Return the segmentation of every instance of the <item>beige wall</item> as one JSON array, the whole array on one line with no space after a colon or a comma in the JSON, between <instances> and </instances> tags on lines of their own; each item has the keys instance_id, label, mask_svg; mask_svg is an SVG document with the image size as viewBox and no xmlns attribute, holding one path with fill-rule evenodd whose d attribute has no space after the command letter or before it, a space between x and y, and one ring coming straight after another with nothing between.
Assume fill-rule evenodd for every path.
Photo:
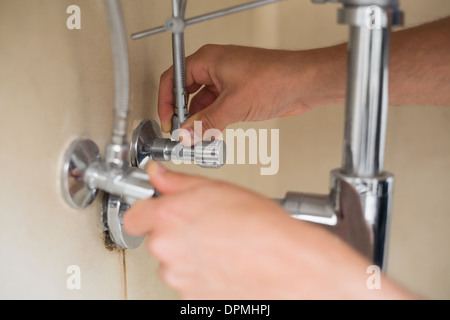
<instances>
[{"instance_id":1,"label":"beige wall","mask_svg":"<svg viewBox=\"0 0 450 320\"><path fill-rule=\"evenodd\" d=\"M71 1L0 0L0 105L3 112L0 122L0 163L2 182L0 186L0 298L123 299L165 299L177 296L158 279L157 263L146 251L144 246L127 252L106 250L101 236L100 201L82 211L71 210L62 200L59 190L59 168L63 152L72 139L81 136L91 138L103 149L110 134L113 98L113 83L108 33L102 1L76 0ZM386 169L395 173L396 183L388 274L411 290L431 298L450 298L449 255L448 251L450 219L447 214L446 194L450 192L450 109L433 107L395 107L390 110ZM170 166L177 170L202 174L237 183L272 197L282 197L287 190L327 192L329 171L341 164L343 106L327 106L303 116L254 124L236 124L232 128L280 128L280 170L276 176L260 176L258 166L233 165L214 171L184 166ZM288 0L282 3L189 27L186 34L186 50L189 55L205 43L229 43L245 45L299 49L329 45L346 40L346 27L335 25L337 4L315 5L306 0ZM170 35L162 34L144 40L129 42L131 77L131 102L130 131L141 118L148 117L156 118L156 104L159 76L171 63ZM125 19L128 33L159 25L170 15L170 1L154 0L123 1ZM403 0L402 4L409 25L450 14L450 2L443 0ZM223 1L189 0L188 17L245 1ZM82 30L70 31L66 28L66 8L71 4L80 5L82 12ZM79 265L81 272L81 290L66 289L67 269L69 265Z\"/></svg>"}]
</instances>

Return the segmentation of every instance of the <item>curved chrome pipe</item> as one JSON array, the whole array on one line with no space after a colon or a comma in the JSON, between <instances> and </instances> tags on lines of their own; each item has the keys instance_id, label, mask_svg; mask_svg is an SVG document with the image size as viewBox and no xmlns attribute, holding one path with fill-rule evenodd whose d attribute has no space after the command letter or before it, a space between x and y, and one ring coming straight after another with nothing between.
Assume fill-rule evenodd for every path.
<instances>
[{"instance_id":1,"label":"curved chrome pipe","mask_svg":"<svg viewBox=\"0 0 450 320\"><path fill-rule=\"evenodd\" d=\"M341 2L344 6L339 10L338 21L350 25L350 36L348 46L348 62L343 162L342 168L331 171L330 193L326 195L316 195L297 193L288 193L285 198L277 201L293 218L317 223L322 225L339 236L368 259L385 270L386 266L387 248L394 179L392 174L385 172L383 168L388 102L388 62L390 30L392 25L402 24L402 13L397 9L399 0L313 0L313 2Z\"/></svg>"},{"instance_id":2,"label":"curved chrome pipe","mask_svg":"<svg viewBox=\"0 0 450 320\"><path fill-rule=\"evenodd\" d=\"M126 139L127 119L129 108L129 95L130 90L129 77L128 51L127 48L127 36L125 28L121 5L119 0L104 0L108 21L112 56L114 72L114 117L111 141L107 147L105 157L105 161L111 168L122 169L127 166L127 146Z\"/></svg>"}]
</instances>

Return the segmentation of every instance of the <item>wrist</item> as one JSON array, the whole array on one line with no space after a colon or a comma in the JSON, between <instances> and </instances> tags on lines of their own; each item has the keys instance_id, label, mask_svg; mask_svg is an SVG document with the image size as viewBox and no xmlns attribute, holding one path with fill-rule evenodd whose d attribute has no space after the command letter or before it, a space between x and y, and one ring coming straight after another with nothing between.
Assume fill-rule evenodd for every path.
<instances>
[{"instance_id":1,"label":"wrist","mask_svg":"<svg viewBox=\"0 0 450 320\"><path fill-rule=\"evenodd\" d=\"M346 44L341 44L335 46L298 52L298 60L303 66L304 71L298 78L298 86L306 88L303 90L303 102L311 109L321 106L343 104L345 103L346 83L347 53Z\"/></svg>"}]
</instances>

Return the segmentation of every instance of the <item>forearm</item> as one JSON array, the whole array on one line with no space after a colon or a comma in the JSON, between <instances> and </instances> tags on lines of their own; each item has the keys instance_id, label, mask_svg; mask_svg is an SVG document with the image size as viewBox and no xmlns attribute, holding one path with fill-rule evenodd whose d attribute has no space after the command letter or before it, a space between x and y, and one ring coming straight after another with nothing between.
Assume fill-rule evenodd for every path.
<instances>
[{"instance_id":1,"label":"forearm","mask_svg":"<svg viewBox=\"0 0 450 320\"><path fill-rule=\"evenodd\" d=\"M450 18L446 18L441 20L401 31L395 32L392 35L390 70L390 104L397 105L450 105Z\"/></svg>"},{"instance_id":2,"label":"forearm","mask_svg":"<svg viewBox=\"0 0 450 320\"><path fill-rule=\"evenodd\" d=\"M390 105L450 105L450 17L441 20L400 31L392 32L390 54L390 74L389 101ZM343 104L345 100L345 91L347 63L347 43L336 46L299 52L303 59L311 59L312 67L316 70L314 95L308 103L313 107L334 104Z\"/></svg>"},{"instance_id":3,"label":"forearm","mask_svg":"<svg viewBox=\"0 0 450 320\"><path fill-rule=\"evenodd\" d=\"M187 90L189 94L195 94L190 101L190 118L183 124L183 128L193 132L194 122L201 121L203 131L196 134L201 137L207 129L224 130L229 124L242 121L258 121L304 113L319 106L345 103L347 64L347 43L335 46L302 51L268 50L247 47L214 45L204 46L186 59L186 74ZM450 17L441 20L413 28L392 33L390 56L390 105L450 105ZM161 77L158 108L163 130L168 133L174 109L173 92L173 70L169 69Z\"/></svg>"}]
</instances>

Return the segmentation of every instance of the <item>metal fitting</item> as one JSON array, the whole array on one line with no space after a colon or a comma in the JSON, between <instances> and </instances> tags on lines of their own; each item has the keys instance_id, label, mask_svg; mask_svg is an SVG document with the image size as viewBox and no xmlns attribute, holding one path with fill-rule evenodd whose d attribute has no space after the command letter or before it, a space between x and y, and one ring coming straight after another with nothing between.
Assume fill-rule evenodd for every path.
<instances>
[{"instance_id":1,"label":"metal fitting","mask_svg":"<svg viewBox=\"0 0 450 320\"><path fill-rule=\"evenodd\" d=\"M184 20L180 18L176 17L172 17L168 19L167 19L164 25L165 29L170 32L175 33L180 33L184 32L186 25Z\"/></svg>"},{"instance_id":2,"label":"metal fitting","mask_svg":"<svg viewBox=\"0 0 450 320\"><path fill-rule=\"evenodd\" d=\"M192 147L184 146L180 142L162 138L161 130L157 122L153 120L143 120L134 131L131 142L130 153L130 160L133 166L145 167L149 160L164 161L178 160L196 164L204 168L220 168L225 164L226 154L226 147L224 142L218 139L209 141L201 141Z\"/></svg>"}]
</instances>

